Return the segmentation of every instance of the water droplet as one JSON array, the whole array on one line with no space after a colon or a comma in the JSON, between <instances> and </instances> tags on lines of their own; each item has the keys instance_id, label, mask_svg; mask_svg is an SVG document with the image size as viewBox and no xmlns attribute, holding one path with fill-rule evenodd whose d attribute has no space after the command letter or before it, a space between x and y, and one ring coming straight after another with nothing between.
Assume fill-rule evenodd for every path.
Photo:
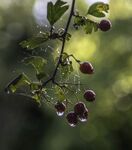
<instances>
[{"instance_id":1,"label":"water droplet","mask_svg":"<svg viewBox=\"0 0 132 150\"><path fill-rule=\"evenodd\" d=\"M63 116L64 112L56 112L58 116Z\"/></svg>"},{"instance_id":2,"label":"water droplet","mask_svg":"<svg viewBox=\"0 0 132 150\"><path fill-rule=\"evenodd\" d=\"M8 94L10 94L10 90L7 88L5 88L5 92Z\"/></svg>"},{"instance_id":3,"label":"water droplet","mask_svg":"<svg viewBox=\"0 0 132 150\"><path fill-rule=\"evenodd\" d=\"M77 124L72 124L74 123L70 124L70 123L68 124L72 127L75 127L76 125Z\"/></svg>"},{"instance_id":4,"label":"water droplet","mask_svg":"<svg viewBox=\"0 0 132 150\"><path fill-rule=\"evenodd\" d=\"M79 117L79 120L82 122L86 122L87 120L87 118L83 118Z\"/></svg>"}]
</instances>

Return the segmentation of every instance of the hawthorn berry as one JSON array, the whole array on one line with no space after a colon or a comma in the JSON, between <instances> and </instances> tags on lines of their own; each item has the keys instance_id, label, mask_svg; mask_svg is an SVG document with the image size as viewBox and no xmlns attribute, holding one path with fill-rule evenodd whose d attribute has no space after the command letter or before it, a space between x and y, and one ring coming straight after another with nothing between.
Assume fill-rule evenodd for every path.
<instances>
[{"instance_id":1,"label":"hawthorn berry","mask_svg":"<svg viewBox=\"0 0 132 150\"><path fill-rule=\"evenodd\" d=\"M81 63L80 64L80 71L85 74L93 74L94 73L94 69L91 63L89 62L83 62Z\"/></svg>"},{"instance_id":2,"label":"hawthorn berry","mask_svg":"<svg viewBox=\"0 0 132 150\"><path fill-rule=\"evenodd\" d=\"M99 26L100 30L105 32L109 30L111 27L112 26L110 21L108 20L102 20L99 24Z\"/></svg>"},{"instance_id":3,"label":"hawthorn berry","mask_svg":"<svg viewBox=\"0 0 132 150\"><path fill-rule=\"evenodd\" d=\"M86 100L91 102L95 100L95 96L96 96L95 92L91 90L86 90L84 94L84 97Z\"/></svg>"},{"instance_id":4,"label":"hawthorn berry","mask_svg":"<svg viewBox=\"0 0 132 150\"><path fill-rule=\"evenodd\" d=\"M79 116L79 120L82 122L86 122L88 118L88 109L86 109L84 113L80 115Z\"/></svg>"},{"instance_id":5,"label":"hawthorn berry","mask_svg":"<svg viewBox=\"0 0 132 150\"><path fill-rule=\"evenodd\" d=\"M66 107L64 103L58 102L55 104L55 108L57 112L58 117L59 116L62 116L64 114L65 110Z\"/></svg>"},{"instance_id":6,"label":"hawthorn berry","mask_svg":"<svg viewBox=\"0 0 132 150\"><path fill-rule=\"evenodd\" d=\"M74 112L78 115L82 115L86 110L86 107L84 103L82 102L77 102L79 103L75 104L74 108Z\"/></svg>"},{"instance_id":7,"label":"hawthorn berry","mask_svg":"<svg viewBox=\"0 0 132 150\"><path fill-rule=\"evenodd\" d=\"M70 126L75 127L78 121L77 114L74 112L72 111L68 113L66 117L67 120Z\"/></svg>"}]
</instances>

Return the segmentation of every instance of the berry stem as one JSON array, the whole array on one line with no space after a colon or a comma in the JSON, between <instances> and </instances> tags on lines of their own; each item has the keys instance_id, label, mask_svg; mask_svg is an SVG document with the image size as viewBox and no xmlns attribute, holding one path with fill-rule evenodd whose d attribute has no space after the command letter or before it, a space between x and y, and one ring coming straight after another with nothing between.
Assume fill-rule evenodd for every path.
<instances>
[{"instance_id":1,"label":"berry stem","mask_svg":"<svg viewBox=\"0 0 132 150\"><path fill-rule=\"evenodd\" d=\"M75 3L76 0L72 0L72 4L69 17L66 25L64 33L62 39L62 45L59 57L56 67L53 73L52 77L42 84L42 86L46 86L51 80L54 85L56 83L55 80L56 75L58 70L58 68L61 63L62 57L64 55L62 55L64 51L66 40L66 35L67 35L71 20L74 13L74 9Z\"/></svg>"}]
</instances>

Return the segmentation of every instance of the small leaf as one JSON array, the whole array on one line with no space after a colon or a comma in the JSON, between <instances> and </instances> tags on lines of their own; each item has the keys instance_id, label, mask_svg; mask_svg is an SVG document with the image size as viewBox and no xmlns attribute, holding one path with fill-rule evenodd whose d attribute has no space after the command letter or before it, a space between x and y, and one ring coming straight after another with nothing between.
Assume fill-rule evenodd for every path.
<instances>
[{"instance_id":1,"label":"small leaf","mask_svg":"<svg viewBox=\"0 0 132 150\"><path fill-rule=\"evenodd\" d=\"M33 82L30 84L30 88L33 94L35 91L41 90L40 89L42 85L38 82Z\"/></svg>"},{"instance_id":2,"label":"small leaf","mask_svg":"<svg viewBox=\"0 0 132 150\"><path fill-rule=\"evenodd\" d=\"M109 7L109 5L103 2L97 2L93 4L92 4L89 9L87 14L94 15L92 16L99 17L105 17L105 13L108 13Z\"/></svg>"},{"instance_id":3,"label":"small leaf","mask_svg":"<svg viewBox=\"0 0 132 150\"><path fill-rule=\"evenodd\" d=\"M19 75L19 76L9 83L5 90L7 93L15 93L16 91L16 90L25 85L30 85L31 82L27 76L23 73Z\"/></svg>"},{"instance_id":4,"label":"small leaf","mask_svg":"<svg viewBox=\"0 0 132 150\"><path fill-rule=\"evenodd\" d=\"M97 23L93 23L94 31L95 32L99 31L98 30L98 24Z\"/></svg>"},{"instance_id":5,"label":"small leaf","mask_svg":"<svg viewBox=\"0 0 132 150\"><path fill-rule=\"evenodd\" d=\"M63 89L58 86L55 86L55 94L57 97L59 102L60 101L61 102L65 100L66 99L64 91L62 90Z\"/></svg>"},{"instance_id":6,"label":"small leaf","mask_svg":"<svg viewBox=\"0 0 132 150\"><path fill-rule=\"evenodd\" d=\"M74 19L74 25L82 26L85 25L86 18L81 16L76 16Z\"/></svg>"},{"instance_id":7,"label":"small leaf","mask_svg":"<svg viewBox=\"0 0 132 150\"><path fill-rule=\"evenodd\" d=\"M93 23L89 21L87 21L85 26L84 27L84 28L86 32L86 34L91 34L93 29Z\"/></svg>"},{"instance_id":8,"label":"small leaf","mask_svg":"<svg viewBox=\"0 0 132 150\"><path fill-rule=\"evenodd\" d=\"M53 26L64 14L68 9L70 7L68 5L64 5L68 2L64 2L60 0L57 0L55 4L51 3L53 2L48 2L47 9L47 18L51 26Z\"/></svg>"},{"instance_id":9,"label":"small leaf","mask_svg":"<svg viewBox=\"0 0 132 150\"><path fill-rule=\"evenodd\" d=\"M44 69L46 64L47 64L47 60L46 60L43 58L39 56L33 56L26 58L22 61L26 64L30 64L34 67L36 71L36 75L39 80L43 78L45 75Z\"/></svg>"},{"instance_id":10,"label":"small leaf","mask_svg":"<svg viewBox=\"0 0 132 150\"><path fill-rule=\"evenodd\" d=\"M93 32L91 31L97 32L98 30L98 23L92 21L88 19L86 20L85 21L84 29L86 33L87 34L91 34Z\"/></svg>"},{"instance_id":11,"label":"small leaf","mask_svg":"<svg viewBox=\"0 0 132 150\"><path fill-rule=\"evenodd\" d=\"M35 101L36 102L40 104L41 104L41 100L42 98L40 93L35 93L32 97Z\"/></svg>"},{"instance_id":12,"label":"small leaf","mask_svg":"<svg viewBox=\"0 0 132 150\"><path fill-rule=\"evenodd\" d=\"M33 37L27 40L22 41L20 44L23 48L32 49L34 49L41 46L43 43L49 39L49 34L47 33L43 33L43 35L42 33L40 37L40 35L35 37Z\"/></svg>"}]
</instances>

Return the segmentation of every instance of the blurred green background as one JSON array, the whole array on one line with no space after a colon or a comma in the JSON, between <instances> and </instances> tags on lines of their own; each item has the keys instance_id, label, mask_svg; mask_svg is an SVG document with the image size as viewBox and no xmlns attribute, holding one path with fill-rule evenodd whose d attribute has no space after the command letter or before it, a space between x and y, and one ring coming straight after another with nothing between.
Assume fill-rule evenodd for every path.
<instances>
[{"instance_id":1,"label":"blurred green background","mask_svg":"<svg viewBox=\"0 0 132 150\"><path fill-rule=\"evenodd\" d=\"M30 99L23 96L13 95L8 95L4 93L4 88L7 84L10 81L20 73L28 69L23 65L21 64L21 60L26 56L28 56L31 52L27 52L19 46L19 42L46 28L44 25L48 24L44 17L46 10L46 6L47 0L22 0L24 1L16 0L1 0L0 5L0 69L1 67L0 76L0 150L98 150L132 150L132 89L132 28L131 30L132 22L132 0L110 0L110 17L113 27L109 32L105 33L100 32L90 35L86 35L81 31L73 31L73 27L70 28L73 35L71 40L68 44L66 48L67 51L74 54L78 58L82 60L87 60L91 61L95 68L95 74L89 78L81 74L81 81L88 83L89 87L95 90L97 95L96 103L92 104L87 104L90 112L88 122L84 124L79 124L75 129L68 126L65 119L58 118L54 110L44 104L44 106L40 107ZM86 12L88 5L85 1L77 0L77 8L82 12ZM64 20L62 19L61 24L64 24Z\"/></svg>"}]
</instances>

